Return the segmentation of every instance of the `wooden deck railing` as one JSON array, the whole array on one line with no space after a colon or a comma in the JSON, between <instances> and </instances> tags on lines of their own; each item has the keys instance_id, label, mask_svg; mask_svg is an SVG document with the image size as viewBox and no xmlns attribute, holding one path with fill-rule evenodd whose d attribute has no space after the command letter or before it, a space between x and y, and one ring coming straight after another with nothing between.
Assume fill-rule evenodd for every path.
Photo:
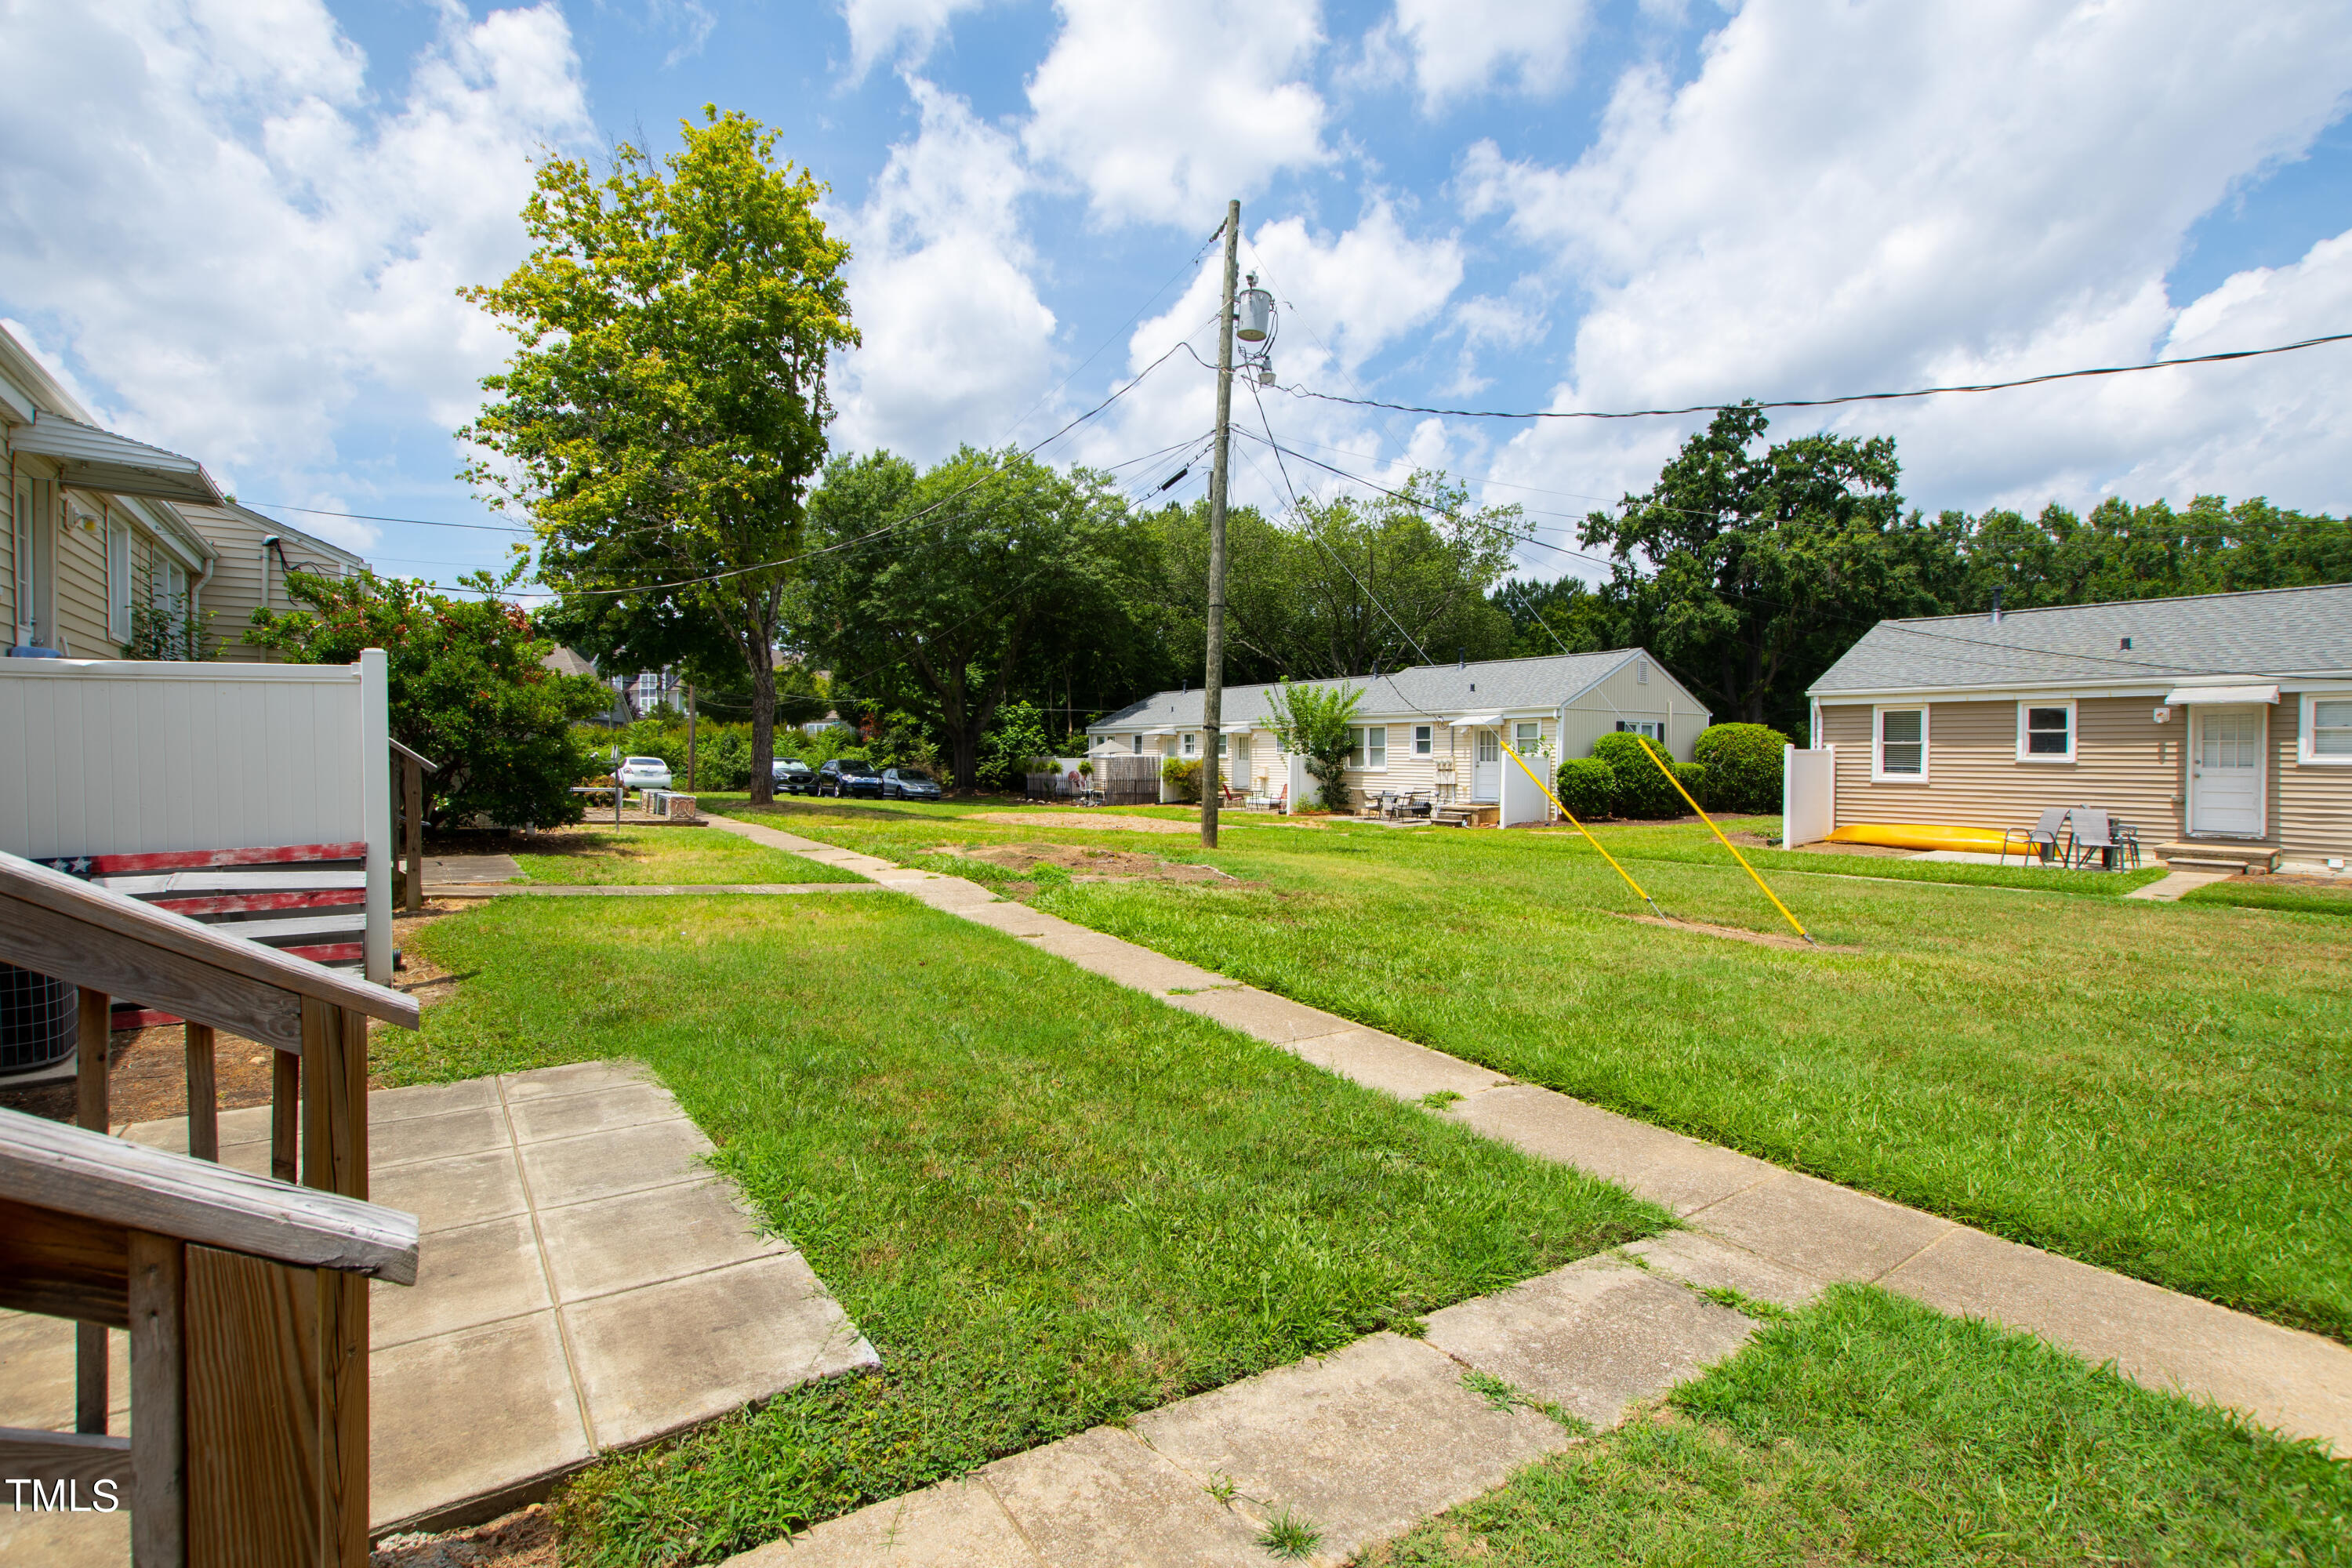
<instances>
[{"instance_id":1,"label":"wooden deck railing","mask_svg":"<svg viewBox=\"0 0 2352 1568\"><path fill-rule=\"evenodd\" d=\"M0 1304L77 1319L77 1424L85 1458L112 1453L107 1436L105 1327L128 1326L133 1334L133 1425L143 1453L153 1431L176 1430L184 1480L153 1490L132 1466L136 1563L362 1565L367 1558L367 1274L413 1280L415 1221L367 1205L366 1018L416 1026L414 999L0 853L0 960L80 987L77 1123L93 1142L50 1146L7 1112L0 1168ZM118 994L187 1019L192 1153L217 1154L209 1099L212 1033L224 1029L274 1047L271 1173L345 1203L106 1138L108 1014ZM300 1249L338 1223L407 1239L407 1263L377 1252L315 1257ZM55 1438L16 1433L6 1440L64 1452ZM192 1449L182 1428L201 1413L204 1445ZM268 1218L225 1232L231 1210ZM188 1377L201 1367L220 1381L200 1390ZM125 1207L138 1189L161 1209Z\"/></svg>"}]
</instances>

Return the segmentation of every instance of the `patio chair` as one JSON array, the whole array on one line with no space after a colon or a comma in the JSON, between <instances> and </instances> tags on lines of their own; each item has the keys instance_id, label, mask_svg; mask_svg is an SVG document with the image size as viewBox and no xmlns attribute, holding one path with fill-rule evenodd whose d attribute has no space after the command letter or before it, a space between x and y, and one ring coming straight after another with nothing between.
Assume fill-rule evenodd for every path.
<instances>
[{"instance_id":1,"label":"patio chair","mask_svg":"<svg viewBox=\"0 0 2352 1568\"><path fill-rule=\"evenodd\" d=\"M2071 817L2074 835L2071 863L2078 868L2087 866L2094 853L2100 856L2105 868L2115 869L2122 848L2115 838L2110 818L2105 811L2076 807Z\"/></svg>"},{"instance_id":2,"label":"patio chair","mask_svg":"<svg viewBox=\"0 0 2352 1568\"><path fill-rule=\"evenodd\" d=\"M2142 865L2137 826L2110 819L2110 829L2126 868L2136 870Z\"/></svg>"},{"instance_id":3,"label":"patio chair","mask_svg":"<svg viewBox=\"0 0 2352 1568\"><path fill-rule=\"evenodd\" d=\"M2025 837L2028 853L2037 853L2045 864L2054 858L2063 858L2062 847L2070 816L2070 808L2054 807L2042 810L2035 826ZM2005 858L2005 839L2003 853Z\"/></svg>"}]
</instances>

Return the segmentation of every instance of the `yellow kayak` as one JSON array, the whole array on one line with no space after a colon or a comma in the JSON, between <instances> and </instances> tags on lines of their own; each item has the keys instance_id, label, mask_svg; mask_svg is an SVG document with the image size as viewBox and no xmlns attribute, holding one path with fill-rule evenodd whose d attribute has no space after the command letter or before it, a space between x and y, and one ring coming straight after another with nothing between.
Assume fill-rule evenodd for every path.
<instances>
[{"instance_id":1,"label":"yellow kayak","mask_svg":"<svg viewBox=\"0 0 2352 1568\"><path fill-rule=\"evenodd\" d=\"M1830 842L1924 850L1946 850L1993 854L2020 852L2025 846L2024 831L1949 825L1895 824L1859 824L1836 828L1829 836Z\"/></svg>"}]
</instances>

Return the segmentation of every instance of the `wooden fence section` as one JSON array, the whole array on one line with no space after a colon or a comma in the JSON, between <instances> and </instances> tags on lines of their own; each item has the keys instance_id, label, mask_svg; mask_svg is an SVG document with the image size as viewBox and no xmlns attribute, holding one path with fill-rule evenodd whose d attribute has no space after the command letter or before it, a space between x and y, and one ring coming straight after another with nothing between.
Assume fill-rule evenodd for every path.
<instances>
[{"instance_id":1,"label":"wooden fence section","mask_svg":"<svg viewBox=\"0 0 2352 1568\"><path fill-rule=\"evenodd\" d=\"M1116 754L1095 756L1097 786L1102 791L1106 805L1158 805L1162 759L1155 753L1122 755Z\"/></svg>"},{"instance_id":2,"label":"wooden fence section","mask_svg":"<svg viewBox=\"0 0 2352 1568\"><path fill-rule=\"evenodd\" d=\"M415 1027L414 999L0 852L0 959L79 986L81 1038L76 1130L0 1111L0 1304L78 1321L77 1434L0 1433L0 1457L131 1486L135 1564L361 1568L367 1555L367 1277L414 1282L415 1219L367 1205L366 1019ZM217 1151L209 1096L213 1032L226 1029L276 1047L271 1181L223 1169L206 1160L138 1148L107 1137L106 1019L117 994L187 1019L192 1151ZM105 1327L131 1332L133 1440L107 1436Z\"/></svg>"}]
</instances>

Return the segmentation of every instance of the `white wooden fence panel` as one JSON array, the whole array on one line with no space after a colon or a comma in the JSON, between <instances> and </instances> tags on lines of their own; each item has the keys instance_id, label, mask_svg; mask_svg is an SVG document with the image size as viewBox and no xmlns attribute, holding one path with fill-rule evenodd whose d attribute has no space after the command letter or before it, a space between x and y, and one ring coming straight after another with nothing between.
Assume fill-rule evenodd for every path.
<instances>
[{"instance_id":1,"label":"white wooden fence panel","mask_svg":"<svg viewBox=\"0 0 2352 1568\"><path fill-rule=\"evenodd\" d=\"M1550 801L1541 786L1516 762L1507 757L1504 758L1499 806L1499 822L1504 828L1526 822L1548 821L1550 814ZM1528 759L1530 766L1541 767L1546 760L1539 755Z\"/></svg>"},{"instance_id":2,"label":"white wooden fence panel","mask_svg":"<svg viewBox=\"0 0 2352 1568\"><path fill-rule=\"evenodd\" d=\"M1835 826L1835 770L1834 745L1805 750L1784 745L1783 848L1792 848L1826 838Z\"/></svg>"},{"instance_id":3,"label":"white wooden fence panel","mask_svg":"<svg viewBox=\"0 0 2352 1568\"><path fill-rule=\"evenodd\" d=\"M0 658L0 849L32 858L362 841L368 844L368 971L372 980L390 978L390 806L383 655L369 649L360 664L346 667Z\"/></svg>"}]
</instances>

